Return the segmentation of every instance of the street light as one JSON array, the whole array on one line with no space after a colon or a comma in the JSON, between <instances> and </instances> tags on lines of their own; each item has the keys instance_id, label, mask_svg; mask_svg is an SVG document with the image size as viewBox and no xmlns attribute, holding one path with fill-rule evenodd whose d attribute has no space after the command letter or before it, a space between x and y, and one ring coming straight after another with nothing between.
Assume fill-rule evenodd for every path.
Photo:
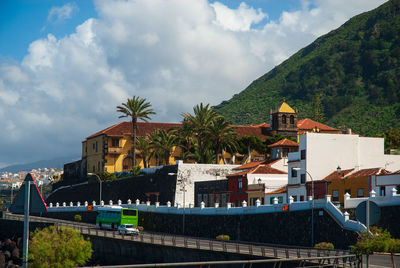
<instances>
[{"instance_id":1,"label":"street light","mask_svg":"<svg viewBox=\"0 0 400 268\"><path fill-rule=\"evenodd\" d=\"M100 177L95 173L87 173L87 175L92 176L96 176L99 182L99 188L100 186L99 193L99 205L101 205L102 195L102 182Z\"/></svg>"},{"instance_id":2,"label":"street light","mask_svg":"<svg viewBox=\"0 0 400 268\"><path fill-rule=\"evenodd\" d=\"M304 170L309 176L311 180L312 185L311 187L312 197L311 214L311 247L314 247L314 212L314 182L312 177L310 173L306 170ZM292 168L297 171L300 171L301 169L297 167Z\"/></svg>"}]
</instances>

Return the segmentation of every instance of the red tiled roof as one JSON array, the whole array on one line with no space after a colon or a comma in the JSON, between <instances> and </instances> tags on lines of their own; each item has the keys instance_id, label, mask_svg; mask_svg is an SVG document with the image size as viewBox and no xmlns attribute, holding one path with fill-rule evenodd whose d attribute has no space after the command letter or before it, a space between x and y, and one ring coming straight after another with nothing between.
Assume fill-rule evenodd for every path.
<instances>
[{"instance_id":1,"label":"red tiled roof","mask_svg":"<svg viewBox=\"0 0 400 268\"><path fill-rule=\"evenodd\" d=\"M297 147L299 146L298 143L292 141L286 138L284 139L283 139L273 144L267 146L271 148L274 147L279 147L283 146L290 147Z\"/></svg>"},{"instance_id":2,"label":"red tiled roof","mask_svg":"<svg viewBox=\"0 0 400 268\"><path fill-rule=\"evenodd\" d=\"M92 135L87 138L91 138L97 136L101 134L105 134L109 136L115 136L132 135L132 122L128 121L124 121L107 128ZM179 123L166 123L146 122L137 122L137 136L143 136L147 135L151 133L156 129L159 129L170 130L170 129L182 125Z\"/></svg>"},{"instance_id":3,"label":"red tiled roof","mask_svg":"<svg viewBox=\"0 0 400 268\"><path fill-rule=\"evenodd\" d=\"M354 178L365 177L373 175L383 174L387 174L390 172L384 169L378 168L372 168L370 169L363 169L356 172L346 177L347 178Z\"/></svg>"},{"instance_id":4,"label":"red tiled roof","mask_svg":"<svg viewBox=\"0 0 400 268\"><path fill-rule=\"evenodd\" d=\"M238 170L254 168L255 167L262 164L267 165L271 165L275 163L281 159L282 158L277 158L279 159L269 159L262 161L258 161L247 163L241 166L232 169L234 170Z\"/></svg>"},{"instance_id":5,"label":"red tiled roof","mask_svg":"<svg viewBox=\"0 0 400 268\"><path fill-rule=\"evenodd\" d=\"M287 174L286 172L270 167L272 166L266 165L260 165L256 167L249 173L254 174Z\"/></svg>"},{"instance_id":6,"label":"red tiled roof","mask_svg":"<svg viewBox=\"0 0 400 268\"><path fill-rule=\"evenodd\" d=\"M253 168L263 163L263 161L256 161L258 162L253 162L247 163L241 166L234 168L233 169L233 170L237 170L248 169Z\"/></svg>"},{"instance_id":7,"label":"red tiled roof","mask_svg":"<svg viewBox=\"0 0 400 268\"><path fill-rule=\"evenodd\" d=\"M246 135L253 135L263 140L269 137L269 125L265 123L261 123L263 124L246 126L238 125L233 125L231 126L238 135L238 137L242 137ZM98 132L87 137L87 139L103 134L110 136L115 136L132 135L132 123L129 121L123 121ZM144 136L149 134L156 129L160 129L169 130L172 128L181 126L181 123L168 123L146 122L137 122L137 136Z\"/></svg>"},{"instance_id":8,"label":"red tiled roof","mask_svg":"<svg viewBox=\"0 0 400 268\"><path fill-rule=\"evenodd\" d=\"M268 124L264 123L263 124L246 126L240 125L233 125L231 126L238 135L239 138L244 136L251 135L252 135L261 139L264 140L268 137L270 137L269 126Z\"/></svg>"},{"instance_id":9,"label":"red tiled roof","mask_svg":"<svg viewBox=\"0 0 400 268\"><path fill-rule=\"evenodd\" d=\"M241 172L227 175L227 177L234 177L241 176L249 174L287 174L287 173L277 169L270 167L272 166L261 164L259 164L251 169L242 171Z\"/></svg>"},{"instance_id":10,"label":"red tiled roof","mask_svg":"<svg viewBox=\"0 0 400 268\"><path fill-rule=\"evenodd\" d=\"M337 129L335 129L323 124L312 120L308 118L306 118L304 119L298 120L297 125L298 130L311 130L315 128L315 127L321 130L330 131L340 131Z\"/></svg>"},{"instance_id":11,"label":"red tiled roof","mask_svg":"<svg viewBox=\"0 0 400 268\"><path fill-rule=\"evenodd\" d=\"M340 175L336 172L338 171L333 171L333 172L323 179L323 181L331 181L335 179L339 179L344 177L354 170L354 168L352 169L342 170Z\"/></svg>"},{"instance_id":12,"label":"red tiled roof","mask_svg":"<svg viewBox=\"0 0 400 268\"><path fill-rule=\"evenodd\" d=\"M287 187L285 186L277 190L270 192L266 193L269 194L275 194L286 193L287 189Z\"/></svg>"}]
</instances>

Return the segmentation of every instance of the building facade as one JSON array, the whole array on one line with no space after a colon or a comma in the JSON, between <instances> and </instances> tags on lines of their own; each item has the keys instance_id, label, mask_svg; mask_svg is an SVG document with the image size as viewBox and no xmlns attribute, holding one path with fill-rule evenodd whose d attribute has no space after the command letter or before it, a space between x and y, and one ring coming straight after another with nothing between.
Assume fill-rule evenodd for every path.
<instances>
[{"instance_id":1,"label":"building facade","mask_svg":"<svg viewBox=\"0 0 400 268\"><path fill-rule=\"evenodd\" d=\"M357 170L380 167L392 171L400 170L400 157L397 155L384 155L384 138L378 138L360 137L359 135L345 134L326 134L305 132L307 133L300 135L299 142L299 152L288 153L288 172L289 176L288 183L288 195L293 196L295 200L305 200L307 195L306 188L306 182L319 181L326 177L339 166L342 169L353 169Z\"/></svg>"}]
</instances>

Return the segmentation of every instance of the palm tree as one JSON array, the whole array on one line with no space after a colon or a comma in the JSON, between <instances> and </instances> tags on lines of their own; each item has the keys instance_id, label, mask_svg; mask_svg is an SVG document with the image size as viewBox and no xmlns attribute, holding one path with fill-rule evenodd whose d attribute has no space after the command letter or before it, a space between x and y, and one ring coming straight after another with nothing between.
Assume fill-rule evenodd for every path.
<instances>
[{"instance_id":1,"label":"palm tree","mask_svg":"<svg viewBox=\"0 0 400 268\"><path fill-rule=\"evenodd\" d=\"M154 150L160 157L164 158L164 162L166 166L167 165L169 164L169 159L173 149L176 144L176 140L177 140L176 136L171 132L168 132L162 129L157 129L152 133L150 135L151 145Z\"/></svg>"},{"instance_id":2,"label":"palm tree","mask_svg":"<svg viewBox=\"0 0 400 268\"><path fill-rule=\"evenodd\" d=\"M139 151L140 150L143 161L144 168L148 168L150 164L150 160L152 155L150 141L149 136L142 136L137 138L136 147Z\"/></svg>"},{"instance_id":3,"label":"palm tree","mask_svg":"<svg viewBox=\"0 0 400 268\"><path fill-rule=\"evenodd\" d=\"M215 118L214 119L208 129L209 138L213 143L216 149L215 154L216 164L219 164L219 153L223 158L223 150L228 149L233 152L237 146L236 137L237 133L233 130L229 123L224 117L220 116Z\"/></svg>"},{"instance_id":4,"label":"palm tree","mask_svg":"<svg viewBox=\"0 0 400 268\"><path fill-rule=\"evenodd\" d=\"M127 117L131 117L132 125L132 163L134 167L136 164L136 139L137 121L142 120L146 122L151 119L150 115L155 113L151 107L151 104L145 99L134 95L132 99L128 98L126 103L122 103L122 106L117 106L117 112L123 113L119 118Z\"/></svg>"},{"instance_id":5,"label":"palm tree","mask_svg":"<svg viewBox=\"0 0 400 268\"><path fill-rule=\"evenodd\" d=\"M191 126L187 121L183 121L181 126L175 128L170 131L176 136L176 142L177 146L179 146L182 152L181 155L181 160L186 161L192 157L191 149L195 146L194 145L193 130Z\"/></svg>"},{"instance_id":6,"label":"palm tree","mask_svg":"<svg viewBox=\"0 0 400 268\"><path fill-rule=\"evenodd\" d=\"M194 136L197 142L197 155L200 156L200 161L201 163L204 155L205 157L207 144L209 141L209 128L211 125L213 120L220 117L211 106L210 108L208 104L204 106L202 102L200 105L196 105L193 109L194 114L186 113L182 113L183 118L184 116L184 121L191 126Z\"/></svg>"}]
</instances>

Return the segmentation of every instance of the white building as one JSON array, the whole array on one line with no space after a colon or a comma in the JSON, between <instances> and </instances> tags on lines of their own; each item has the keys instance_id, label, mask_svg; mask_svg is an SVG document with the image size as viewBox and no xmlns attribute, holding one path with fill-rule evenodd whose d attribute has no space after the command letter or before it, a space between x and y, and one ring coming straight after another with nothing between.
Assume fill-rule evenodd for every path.
<instances>
[{"instance_id":1,"label":"white building","mask_svg":"<svg viewBox=\"0 0 400 268\"><path fill-rule=\"evenodd\" d=\"M205 164L194 164L184 163L178 162L178 167L177 174L169 174L177 176L177 181L175 195L175 203L182 205L184 202L186 207L190 204L195 205L195 195L194 190L195 186L195 182L215 180L226 180L226 175L233 173L233 169L240 165L227 165Z\"/></svg>"},{"instance_id":2,"label":"white building","mask_svg":"<svg viewBox=\"0 0 400 268\"><path fill-rule=\"evenodd\" d=\"M380 138L360 137L359 135L343 134L332 134L306 133L299 137L299 152L288 153L288 196L293 196L295 201L306 200L306 190L305 185L306 181L311 181L311 174L313 181L322 180L339 166L342 170L347 169L356 168L356 170L363 169L381 167L391 171L395 171L400 170L400 155L384 155L384 139Z\"/></svg>"},{"instance_id":3,"label":"white building","mask_svg":"<svg viewBox=\"0 0 400 268\"><path fill-rule=\"evenodd\" d=\"M400 172L395 172L397 173L389 174L375 175L371 176L370 186L370 190L373 190L378 196L382 196L391 195L391 192L393 188L397 189L397 193L400 193Z\"/></svg>"}]
</instances>

